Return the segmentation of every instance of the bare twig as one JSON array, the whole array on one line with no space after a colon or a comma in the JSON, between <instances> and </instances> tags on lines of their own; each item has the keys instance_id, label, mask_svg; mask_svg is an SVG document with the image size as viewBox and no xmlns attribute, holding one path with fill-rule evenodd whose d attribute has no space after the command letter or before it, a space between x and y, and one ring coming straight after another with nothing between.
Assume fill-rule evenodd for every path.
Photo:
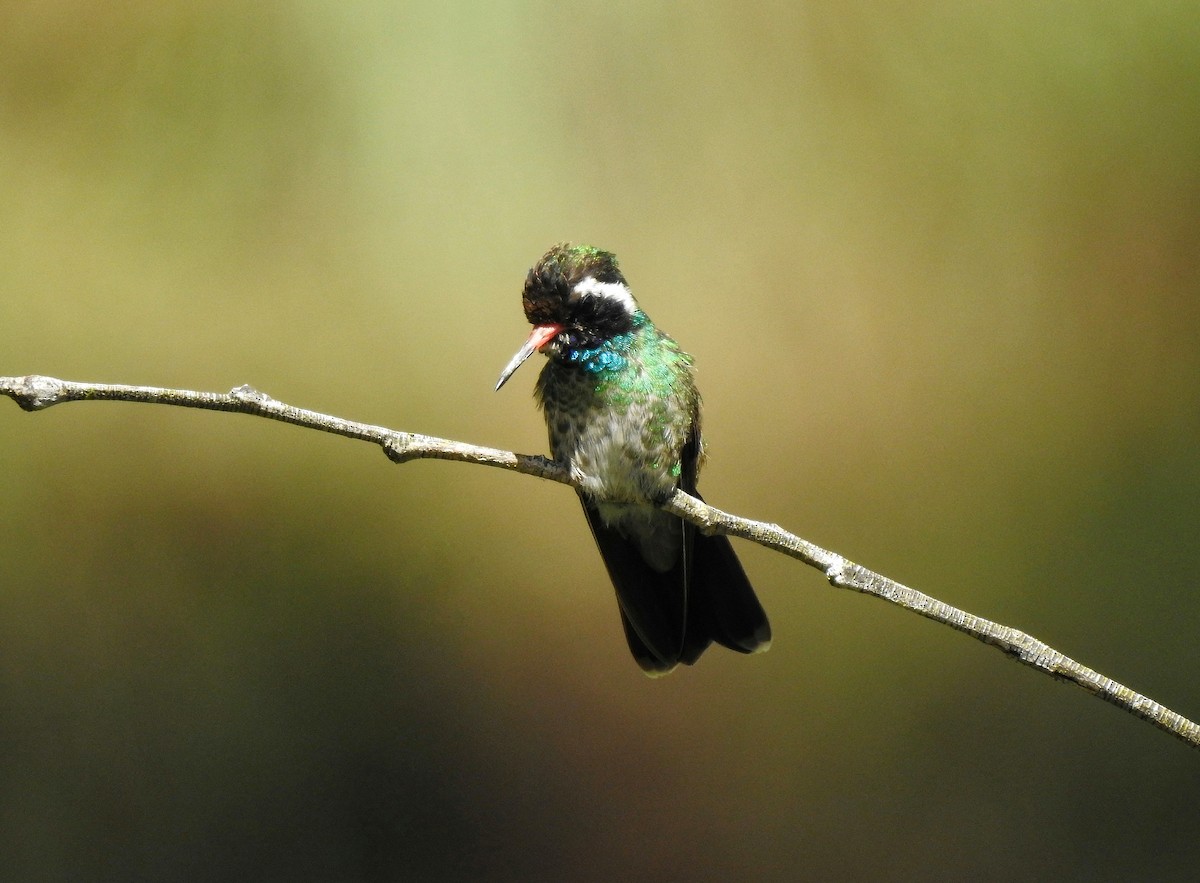
<instances>
[{"instance_id":1,"label":"bare twig","mask_svg":"<svg viewBox=\"0 0 1200 883\"><path fill-rule=\"evenodd\" d=\"M968 634L1053 677L1069 681L1194 746L1200 748L1200 726L1156 702L1083 665L1025 633L973 615L896 582L804 540L773 524L744 519L710 506L679 490L662 504L662 508L697 525L703 532L741 537L790 556L822 571L832 585L877 597ZM109 400L172 405L251 414L378 444L392 461L400 463L415 459L443 459L492 466L573 486L578 484L566 467L543 456L519 454L350 421L282 403L246 385L224 393L65 381L38 375L0 378L0 393L11 398L26 411L38 411L66 401Z\"/></svg>"}]
</instances>

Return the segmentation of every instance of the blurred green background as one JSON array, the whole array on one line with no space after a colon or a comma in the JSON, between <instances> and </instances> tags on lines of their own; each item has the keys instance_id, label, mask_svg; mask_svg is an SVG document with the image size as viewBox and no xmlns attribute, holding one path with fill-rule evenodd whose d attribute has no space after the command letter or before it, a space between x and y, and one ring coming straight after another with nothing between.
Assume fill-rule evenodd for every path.
<instances>
[{"instance_id":1,"label":"blurred green background","mask_svg":"<svg viewBox=\"0 0 1200 883\"><path fill-rule=\"evenodd\" d=\"M379 424L529 452L546 450L528 366L498 395L495 376L527 334L518 299L526 270L551 243L568 238L616 250L643 306L697 358L711 455L702 488L714 505L777 523L949 603L1017 627L1195 719L1200 549L1200 13L1194 4L710 4L404 3L59 3L0 5L0 373L223 390L247 382L289 402ZM776 627L772 652L749 660L718 650L662 682L643 678L625 649L610 588L572 493L558 486L468 466L423 461L394 468L372 447L247 417L118 404L73 404L32 416L0 402L0 850L7 880L757 879L1192 879L1200 856L1200 755L1147 725L950 631L866 598L829 589L818 573L744 543L737 546Z\"/></svg>"}]
</instances>

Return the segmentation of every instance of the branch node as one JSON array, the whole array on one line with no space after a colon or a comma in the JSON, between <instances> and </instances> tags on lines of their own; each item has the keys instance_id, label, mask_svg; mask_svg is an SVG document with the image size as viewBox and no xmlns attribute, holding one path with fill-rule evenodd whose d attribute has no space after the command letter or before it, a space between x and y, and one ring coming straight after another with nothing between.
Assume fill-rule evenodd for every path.
<instances>
[{"instance_id":1,"label":"branch node","mask_svg":"<svg viewBox=\"0 0 1200 883\"><path fill-rule=\"evenodd\" d=\"M851 589L855 587L851 579L847 574L847 571L850 566L849 562L840 556L825 568L824 573L827 579L833 587Z\"/></svg>"},{"instance_id":2,"label":"branch node","mask_svg":"<svg viewBox=\"0 0 1200 883\"><path fill-rule=\"evenodd\" d=\"M247 384L235 388L230 391L230 397L240 402L260 406L264 406L273 400L266 394Z\"/></svg>"},{"instance_id":3,"label":"branch node","mask_svg":"<svg viewBox=\"0 0 1200 883\"><path fill-rule=\"evenodd\" d=\"M394 463L401 464L420 456L420 452L413 450L412 441L413 435L409 433L397 432L392 432L381 442L385 455Z\"/></svg>"},{"instance_id":4,"label":"branch node","mask_svg":"<svg viewBox=\"0 0 1200 883\"><path fill-rule=\"evenodd\" d=\"M26 411L32 412L42 410L60 402L70 400L65 383L54 378L41 375L28 375L20 378L14 378L15 382L10 386L10 394L19 407Z\"/></svg>"}]
</instances>

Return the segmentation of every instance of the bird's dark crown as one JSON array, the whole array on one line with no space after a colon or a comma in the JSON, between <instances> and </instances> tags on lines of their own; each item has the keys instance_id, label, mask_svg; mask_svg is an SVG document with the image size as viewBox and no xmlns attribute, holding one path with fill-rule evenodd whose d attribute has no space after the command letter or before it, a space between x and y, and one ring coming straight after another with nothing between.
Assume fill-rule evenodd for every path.
<instances>
[{"instance_id":1,"label":"bird's dark crown","mask_svg":"<svg viewBox=\"0 0 1200 883\"><path fill-rule=\"evenodd\" d=\"M633 326L634 316L637 310L614 254L594 247L561 243L550 249L528 273L523 293L523 307L527 318L533 325L560 324L587 337L605 338L628 332ZM590 279L595 282L583 285Z\"/></svg>"}]
</instances>

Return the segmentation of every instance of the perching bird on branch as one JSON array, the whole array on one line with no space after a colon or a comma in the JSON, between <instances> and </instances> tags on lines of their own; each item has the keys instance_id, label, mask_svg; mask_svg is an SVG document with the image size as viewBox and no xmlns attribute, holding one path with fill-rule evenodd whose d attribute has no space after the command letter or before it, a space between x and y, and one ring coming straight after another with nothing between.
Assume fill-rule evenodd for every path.
<instances>
[{"instance_id":1,"label":"perching bird on branch","mask_svg":"<svg viewBox=\"0 0 1200 883\"><path fill-rule=\"evenodd\" d=\"M613 254L593 247L561 244L549 250L528 273L523 294L524 313L534 327L528 340L500 374L497 391L535 350L549 358L537 381L536 396L547 420L552 456L586 478L579 497L616 592L625 634L636 662L652 677L667 674L680 662L693 664L712 641L742 653L762 652L770 646L770 624L726 536L701 535L692 525L654 506L677 488L694 495L703 452L700 430L700 398L693 380L692 359L639 308Z\"/></svg>"}]
</instances>

